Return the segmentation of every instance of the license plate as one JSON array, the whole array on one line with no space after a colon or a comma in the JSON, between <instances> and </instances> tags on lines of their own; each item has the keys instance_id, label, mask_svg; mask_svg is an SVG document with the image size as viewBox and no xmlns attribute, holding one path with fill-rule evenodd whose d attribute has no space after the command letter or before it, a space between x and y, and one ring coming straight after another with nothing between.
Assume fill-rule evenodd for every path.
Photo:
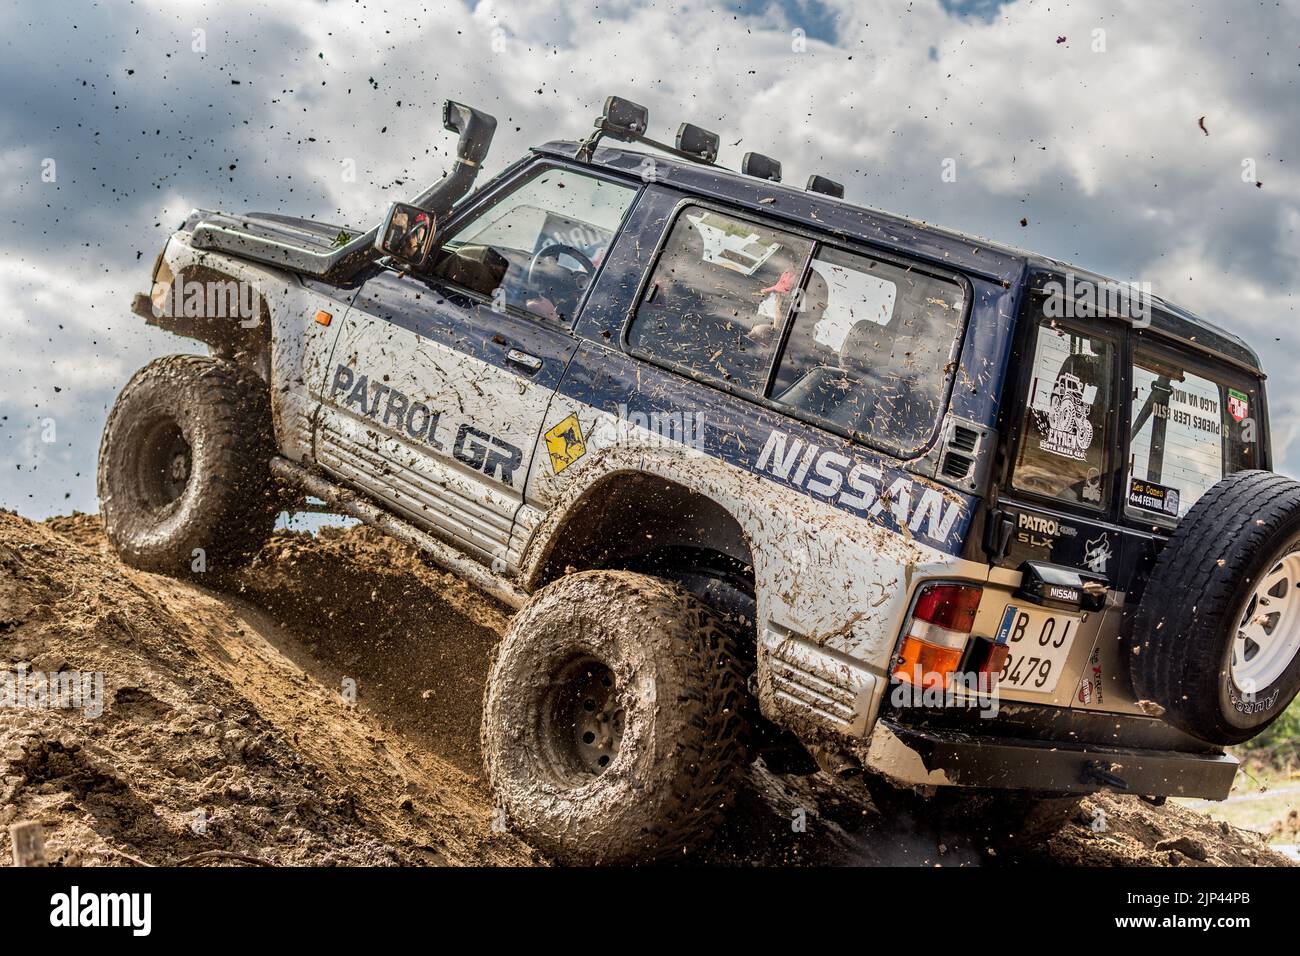
<instances>
[{"instance_id":1,"label":"license plate","mask_svg":"<svg viewBox=\"0 0 1300 956\"><path fill-rule=\"evenodd\" d=\"M999 685L1006 689L1018 689L1038 693L1051 693L1059 680L1080 624L1080 617L1034 607L1007 605L997 636L998 643L1005 643L1009 650L1005 665L999 676Z\"/></svg>"}]
</instances>

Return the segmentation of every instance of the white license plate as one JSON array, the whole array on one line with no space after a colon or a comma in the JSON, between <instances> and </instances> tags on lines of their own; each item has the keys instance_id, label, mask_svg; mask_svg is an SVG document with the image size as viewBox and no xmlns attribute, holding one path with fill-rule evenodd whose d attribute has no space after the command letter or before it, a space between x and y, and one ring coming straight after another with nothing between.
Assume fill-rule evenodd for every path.
<instances>
[{"instance_id":1,"label":"white license plate","mask_svg":"<svg viewBox=\"0 0 1300 956\"><path fill-rule=\"evenodd\" d=\"M1051 693L1059 680L1081 621L1079 617L1041 608L1007 605L997 636L998 643L1005 643L1009 650L1005 666L999 676L999 685L1005 689L1017 689L1038 693Z\"/></svg>"}]
</instances>

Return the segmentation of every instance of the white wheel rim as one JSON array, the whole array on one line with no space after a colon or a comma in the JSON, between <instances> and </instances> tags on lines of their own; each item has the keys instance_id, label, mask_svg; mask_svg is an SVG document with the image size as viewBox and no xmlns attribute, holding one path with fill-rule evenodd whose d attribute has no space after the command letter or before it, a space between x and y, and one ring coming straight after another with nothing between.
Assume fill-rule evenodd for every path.
<instances>
[{"instance_id":1,"label":"white wheel rim","mask_svg":"<svg viewBox=\"0 0 1300 956\"><path fill-rule=\"evenodd\" d=\"M1300 550L1293 550L1276 560L1262 577L1243 609L1232 648L1231 676L1238 689L1247 692L1263 691L1280 677L1300 650Z\"/></svg>"}]
</instances>

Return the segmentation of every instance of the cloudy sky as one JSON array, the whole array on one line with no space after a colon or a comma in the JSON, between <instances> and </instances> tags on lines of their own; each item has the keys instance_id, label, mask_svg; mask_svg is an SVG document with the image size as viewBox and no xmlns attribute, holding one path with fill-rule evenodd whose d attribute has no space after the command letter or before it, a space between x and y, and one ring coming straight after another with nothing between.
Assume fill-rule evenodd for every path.
<instances>
[{"instance_id":1,"label":"cloudy sky","mask_svg":"<svg viewBox=\"0 0 1300 956\"><path fill-rule=\"evenodd\" d=\"M533 143L585 134L608 92L648 104L654 130L667 139L683 119L721 131L728 166L750 149L780 157L791 182L818 171L846 183L848 199L1065 258L1116 277L1151 282L1157 292L1243 335L1265 356L1279 466L1300 475L1297 291L1300 287L1300 2L1061 2L977 0L712 2L409 3L393 0L239 2L2 0L0 69L0 357L0 505L34 516L96 508L94 473L99 434L110 404L131 373L150 358L194 345L146 327L128 311L165 239L191 207L276 211L369 227L392 199L406 198L442 175L451 143L439 126L438 105L449 96L486 109L501 121L487 172L494 172ZM946 159L955 160L956 182L941 178Z\"/></svg>"}]
</instances>

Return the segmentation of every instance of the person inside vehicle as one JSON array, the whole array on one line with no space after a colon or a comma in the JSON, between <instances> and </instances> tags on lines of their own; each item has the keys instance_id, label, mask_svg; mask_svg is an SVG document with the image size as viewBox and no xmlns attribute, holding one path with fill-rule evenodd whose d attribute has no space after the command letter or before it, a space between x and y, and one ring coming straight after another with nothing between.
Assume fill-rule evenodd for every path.
<instances>
[{"instance_id":1,"label":"person inside vehicle","mask_svg":"<svg viewBox=\"0 0 1300 956\"><path fill-rule=\"evenodd\" d=\"M416 259L420 252L424 248L432 226L432 218L429 213L421 211L415 214L413 221L409 223L406 233L402 241L402 254L409 259Z\"/></svg>"}]
</instances>

